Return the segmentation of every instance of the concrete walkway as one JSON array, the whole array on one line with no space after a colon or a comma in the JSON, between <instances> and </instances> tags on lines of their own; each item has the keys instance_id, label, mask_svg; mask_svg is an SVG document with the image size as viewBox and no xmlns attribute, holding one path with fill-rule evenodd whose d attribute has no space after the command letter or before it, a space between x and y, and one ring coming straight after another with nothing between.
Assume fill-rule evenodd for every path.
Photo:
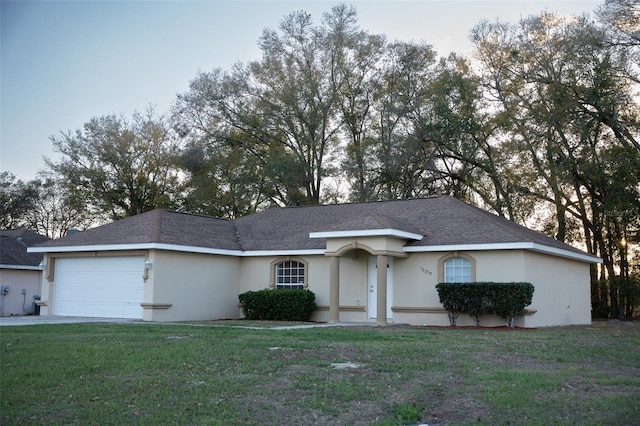
<instances>
[{"instance_id":1,"label":"concrete walkway","mask_svg":"<svg viewBox=\"0 0 640 426\"><path fill-rule=\"evenodd\" d=\"M87 323L138 323L143 324L142 320L136 319L107 318L87 317L44 316L43 316L12 316L8 317L0 317L0 327L5 326L16 326L48 324ZM147 324L185 325L198 326L211 326L266 330L289 330L315 328L336 327L356 327L361 326L376 327L381 325L369 322L320 323L314 324L295 325L287 326L261 327L237 325L213 324L205 324L182 322L169 322L165 323L159 322L148 322ZM381 326L387 326L400 325L402 324L387 324Z\"/></svg>"},{"instance_id":2,"label":"concrete walkway","mask_svg":"<svg viewBox=\"0 0 640 426\"><path fill-rule=\"evenodd\" d=\"M289 330L304 329L317 328L340 327L373 327L382 326L376 323L354 322L346 322L342 323L323 323L311 324L297 325L285 326L263 327L259 327L236 325L229 327L238 328L252 329L275 330ZM386 324L389 325L398 325L396 324Z\"/></svg>"},{"instance_id":3,"label":"concrete walkway","mask_svg":"<svg viewBox=\"0 0 640 426\"><path fill-rule=\"evenodd\" d=\"M46 316L12 316L8 317L0 317L0 326L20 326L27 325L50 324L81 323L124 323L141 322L141 320L129 319L104 318L82 317L47 316Z\"/></svg>"}]
</instances>

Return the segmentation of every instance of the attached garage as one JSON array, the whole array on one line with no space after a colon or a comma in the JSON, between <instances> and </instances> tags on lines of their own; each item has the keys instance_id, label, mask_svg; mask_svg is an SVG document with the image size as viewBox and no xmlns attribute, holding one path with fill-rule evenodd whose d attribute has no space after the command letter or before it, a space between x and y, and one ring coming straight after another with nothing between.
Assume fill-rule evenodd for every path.
<instances>
[{"instance_id":1,"label":"attached garage","mask_svg":"<svg viewBox=\"0 0 640 426\"><path fill-rule=\"evenodd\" d=\"M55 266L54 295L53 315L62 316L77 316L96 317L142 319L143 311L141 304L144 298L144 285L143 276L145 260L143 256L113 256L111 257L83 257L57 258Z\"/></svg>"}]
</instances>

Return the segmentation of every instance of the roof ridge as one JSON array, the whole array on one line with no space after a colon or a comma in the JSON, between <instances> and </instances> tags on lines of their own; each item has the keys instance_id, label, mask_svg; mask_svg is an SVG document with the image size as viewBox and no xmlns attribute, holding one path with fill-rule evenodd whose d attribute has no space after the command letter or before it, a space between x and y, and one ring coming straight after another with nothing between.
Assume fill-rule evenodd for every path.
<instances>
[{"instance_id":1,"label":"roof ridge","mask_svg":"<svg viewBox=\"0 0 640 426\"><path fill-rule=\"evenodd\" d=\"M168 209L161 209L152 210L151 214L154 213L153 218L152 229L151 234L151 238L153 242L161 242L163 235L163 220L166 214L174 214L190 216L216 220L230 221L230 219L221 218L200 214L191 213ZM235 230L235 223L234 228Z\"/></svg>"},{"instance_id":2,"label":"roof ridge","mask_svg":"<svg viewBox=\"0 0 640 426\"><path fill-rule=\"evenodd\" d=\"M160 242L162 234L162 224L163 214L167 211L164 209L160 209L155 212L152 225L152 229L151 238L153 242Z\"/></svg>"},{"instance_id":3,"label":"roof ridge","mask_svg":"<svg viewBox=\"0 0 640 426\"><path fill-rule=\"evenodd\" d=\"M199 217L210 219L213 219L227 221L232 221L232 222L236 219L233 219L222 217L213 216L201 213L194 213L177 210L167 209L158 209L165 212L170 213L190 216Z\"/></svg>"},{"instance_id":4,"label":"roof ridge","mask_svg":"<svg viewBox=\"0 0 640 426\"><path fill-rule=\"evenodd\" d=\"M351 202L323 204L296 205L288 206L278 206L274 208L282 209L292 209L318 207L345 206L353 205L376 204L398 202L415 201L436 199L443 198L456 198L446 195L438 195L440 196L422 197L400 198L396 199L382 200L376 200L355 202Z\"/></svg>"},{"instance_id":5,"label":"roof ridge","mask_svg":"<svg viewBox=\"0 0 640 426\"><path fill-rule=\"evenodd\" d=\"M234 231L234 235L239 248L244 251L244 248L240 234L240 232L236 220L230 220L233 226Z\"/></svg>"}]
</instances>

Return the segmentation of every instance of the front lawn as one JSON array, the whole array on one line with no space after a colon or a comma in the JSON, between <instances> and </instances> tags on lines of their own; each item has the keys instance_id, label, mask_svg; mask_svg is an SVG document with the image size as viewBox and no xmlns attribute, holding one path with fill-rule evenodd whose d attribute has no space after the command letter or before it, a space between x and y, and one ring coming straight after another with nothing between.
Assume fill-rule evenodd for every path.
<instances>
[{"instance_id":1,"label":"front lawn","mask_svg":"<svg viewBox=\"0 0 640 426\"><path fill-rule=\"evenodd\" d=\"M630 325L595 323L591 326L523 330L459 329L398 326L382 327L345 327L284 330L233 327L237 322L196 325L137 324L78 324L1 327L0 420L1 425L63 424L316 425L394 425L422 423L457 424L621 424L637 424L640 417L640 324Z\"/></svg>"}]
</instances>

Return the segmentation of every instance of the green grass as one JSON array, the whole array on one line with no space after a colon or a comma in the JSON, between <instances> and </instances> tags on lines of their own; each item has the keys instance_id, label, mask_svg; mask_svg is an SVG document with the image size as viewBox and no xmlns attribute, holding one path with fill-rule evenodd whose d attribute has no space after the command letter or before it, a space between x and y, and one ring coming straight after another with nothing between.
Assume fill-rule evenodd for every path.
<instances>
[{"instance_id":1,"label":"green grass","mask_svg":"<svg viewBox=\"0 0 640 426\"><path fill-rule=\"evenodd\" d=\"M597 323L591 326L524 330L458 329L397 326L389 327L344 327L289 330L272 330L282 323L249 324L241 321L197 324L76 324L0 327L0 424L123 424L264 425L270 424L309 425L398 425L419 423L511 425L638 424L640 417L640 324L626 326ZM351 363L351 368L336 369L332 364ZM260 329L237 328L241 324Z\"/></svg>"}]
</instances>

